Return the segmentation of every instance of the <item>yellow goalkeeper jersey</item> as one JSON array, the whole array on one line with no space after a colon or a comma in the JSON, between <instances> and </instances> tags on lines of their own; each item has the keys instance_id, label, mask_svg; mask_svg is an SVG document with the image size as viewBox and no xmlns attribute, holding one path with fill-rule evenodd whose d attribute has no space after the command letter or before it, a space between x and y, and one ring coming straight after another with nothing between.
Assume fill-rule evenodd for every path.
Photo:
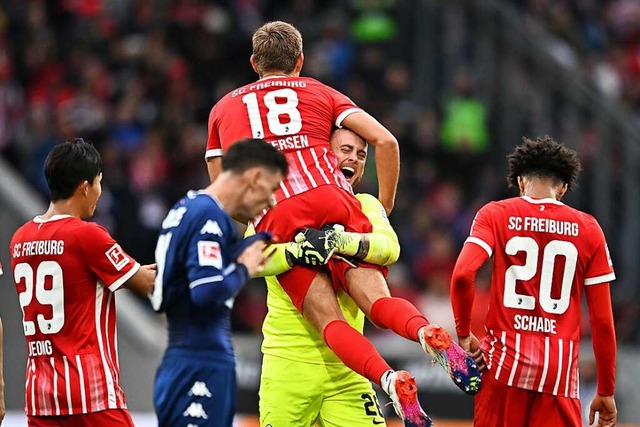
<instances>
[{"instance_id":1,"label":"yellow goalkeeper jersey","mask_svg":"<svg viewBox=\"0 0 640 427\"><path fill-rule=\"evenodd\" d=\"M274 276L265 278L268 289L267 303L268 307L268 312L262 328L264 338L262 346L262 353L268 354L292 360L316 364L343 364L326 345L321 335L304 319L293 305L287 294L283 290ZM390 251L396 251L389 258L397 259L399 251L398 239L385 214L382 206L376 197L368 194L356 194L361 204L363 212L369 219L373 227L372 233L388 238L392 243L383 246ZM355 303L346 293L340 291L337 297L341 308L349 324L359 331L363 332L364 322L364 316Z\"/></svg>"}]
</instances>

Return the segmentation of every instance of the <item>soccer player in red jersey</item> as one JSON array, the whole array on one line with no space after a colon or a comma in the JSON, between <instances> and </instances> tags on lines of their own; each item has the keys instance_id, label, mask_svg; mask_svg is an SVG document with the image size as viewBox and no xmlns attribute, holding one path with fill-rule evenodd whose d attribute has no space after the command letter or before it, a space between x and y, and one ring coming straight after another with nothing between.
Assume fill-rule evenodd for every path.
<instances>
[{"instance_id":1,"label":"soccer player in red jersey","mask_svg":"<svg viewBox=\"0 0 640 427\"><path fill-rule=\"evenodd\" d=\"M339 167L336 157L328 144L333 127L344 127L358 134L374 147L379 186L379 199L387 215L392 211L399 174L399 154L398 143L391 133L375 119L359 108L346 96L314 79L299 76L303 64L302 37L294 27L284 22L269 22L254 32L251 63L260 80L229 92L212 108L209 119L209 135L206 154L210 178L214 180L220 169L220 158L233 142L244 137L263 138L283 152L289 163L289 175L275 193L276 206L254 220L257 231L269 231L284 241L291 241L298 231L311 228L319 229L326 224L344 224L347 232L370 233L372 227ZM359 306L376 325L388 328L411 340L419 342L429 322L414 306L404 299L390 297L381 267L362 263L358 269L350 269L345 262L331 260L328 265L329 272L300 265L277 277L279 282L295 306L323 337L330 348L348 367L381 386L393 400L396 411L404 420L406 425L424 425L428 422L417 401L415 381L407 372L394 372L368 340L346 322L337 303L333 286L341 286L357 301Z\"/></svg>"},{"instance_id":2,"label":"soccer player in red jersey","mask_svg":"<svg viewBox=\"0 0 640 427\"><path fill-rule=\"evenodd\" d=\"M520 197L489 203L479 210L453 272L451 298L460 345L485 366L482 388L476 397L474 426L582 426L578 393L578 362L580 331L581 298L584 290L587 300L597 368L598 388L590 408L590 424L598 412L600 427L615 425L617 413L614 399L616 346L609 282L615 278L604 235L597 221L590 215L565 205L560 201L565 193L576 185L580 164L577 153L548 137L525 140L509 155L508 183L519 188ZM491 257L493 266L489 309L485 322L486 336L479 342L469 329L476 271Z\"/></svg>"},{"instance_id":3,"label":"soccer player in red jersey","mask_svg":"<svg viewBox=\"0 0 640 427\"><path fill-rule=\"evenodd\" d=\"M46 158L44 172L51 195L51 202L46 213L31 220L17 230L10 243L11 266L21 308L28 355L26 375L26 411L29 427L133 426L120 385L116 343L116 318L114 292L124 286L144 297L151 292L155 276L154 265L141 266L122 249L102 226L82 220L93 216L101 191L101 158L94 146L80 139L55 145Z\"/></svg>"}]
</instances>

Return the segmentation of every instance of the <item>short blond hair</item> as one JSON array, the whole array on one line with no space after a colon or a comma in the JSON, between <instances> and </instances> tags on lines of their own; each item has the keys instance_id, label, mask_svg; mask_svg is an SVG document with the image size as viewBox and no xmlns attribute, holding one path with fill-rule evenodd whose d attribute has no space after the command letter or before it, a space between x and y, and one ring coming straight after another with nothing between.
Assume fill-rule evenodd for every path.
<instances>
[{"instance_id":1,"label":"short blond hair","mask_svg":"<svg viewBox=\"0 0 640 427\"><path fill-rule=\"evenodd\" d=\"M260 75L270 71L274 71L286 73L291 73L294 69L298 58L302 53L303 42L301 33L292 25L282 21L273 21L265 24L256 30L252 38L253 54L257 70Z\"/></svg>"}]
</instances>

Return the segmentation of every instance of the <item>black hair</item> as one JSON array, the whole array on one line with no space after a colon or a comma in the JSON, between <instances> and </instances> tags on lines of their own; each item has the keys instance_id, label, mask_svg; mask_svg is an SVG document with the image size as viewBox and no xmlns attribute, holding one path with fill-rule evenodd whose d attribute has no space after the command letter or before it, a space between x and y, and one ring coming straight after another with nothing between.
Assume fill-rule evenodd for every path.
<instances>
[{"instance_id":1,"label":"black hair","mask_svg":"<svg viewBox=\"0 0 640 427\"><path fill-rule=\"evenodd\" d=\"M239 141L231 145L229 149L222 159L222 170L237 173L243 173L248 169L254 167L264 167L274 171L280 171L285 176L287 176L288 170L288 164L284 155L269 143L262 139L251 139L247 138Z\"/></svg>"},{"instance_id":2,"label":"black hair","mask_svg":"<svg viewBox=\"0 0 640 427\"><path fill-rule=\"evenodd\" d=\"M71 197L79 185L86 180L91 184L101 171L102 163L101 156L94 146L90 143L85 141L81 138L75 138L71 141L69 141L56 145L48 154L44 166L44 172L51 195L51 201L54 202L67 199Z\"/></svg>"},{"instance_id":3,"label":"black hair","mask_svg":"<svg viewBox=\"0 0 640 427\"><path fill-rule=\"evenodd\" d=\"M507 180L510 186L518 187L517 176L534 176L553 179L562 184L567 184L569 191L577 187L577 181L581 166L578 153L548 136L544 136L533 140L525 137L522 144L515 147L514 151L507 156L508 164L508 170Z\"/></svg>"}]
</instances>

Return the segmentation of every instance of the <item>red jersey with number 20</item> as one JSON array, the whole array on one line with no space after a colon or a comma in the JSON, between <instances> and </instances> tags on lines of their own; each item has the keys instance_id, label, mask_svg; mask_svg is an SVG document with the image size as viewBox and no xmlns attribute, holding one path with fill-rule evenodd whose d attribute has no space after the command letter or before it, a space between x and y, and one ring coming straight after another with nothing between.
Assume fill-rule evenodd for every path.
<instances>
[{"instance_id":1,"label":"red jersey with number 20","mask_svg":"<svg viewBox=\"0 0 640 427\"><path fill-rule=\"evenodd\" d=\"M114 292L136 273L140 265L124 252L103 227L68 215L59 215L45 221L37 217L17 230L10 244L12 269L22 311L28 358L26 370L26 413L30 416L49 416L81 414L119 408L126 409L125 396L120 386L116 342L116 318Z\"/></svg>"},{"instance_id":2,"label":"red jersey with number 20","mask_svg":"<svg viewBox=\"0 0 640 427\"><path fill-rule=\"evenodd\" d=\"M487 333L482 345L490 375L507 385L565 397L578 398L578 361L582 294L584 286L610 282L615 276L603 233L598 223L592 216L565 205L554 199L533 199L525 196L486 204L477 214L467 241L480 245L493 259L493 271L488 314L485 322Z\"/></svg>"},{"instance_id":3,"label":"red jersey with number 20","mask_svg":"<svg viewBox=\"0 0 640 427\"><path fill-rule=\"evenodd\" d=\"M244 138L263 138L284 153L289 165L289 174L274 194L276 203L284 199L322 185L335 185L351 192L351 187L339 169L336 158L330 148L329 141L333 126L340 127L343 120L351 113L361 111L348 97L312 78L275 76L265 78L237 89L224 96L211 110L208 125L207 158L222 156L233 143Z\"/></svg>"}]
</instances>

